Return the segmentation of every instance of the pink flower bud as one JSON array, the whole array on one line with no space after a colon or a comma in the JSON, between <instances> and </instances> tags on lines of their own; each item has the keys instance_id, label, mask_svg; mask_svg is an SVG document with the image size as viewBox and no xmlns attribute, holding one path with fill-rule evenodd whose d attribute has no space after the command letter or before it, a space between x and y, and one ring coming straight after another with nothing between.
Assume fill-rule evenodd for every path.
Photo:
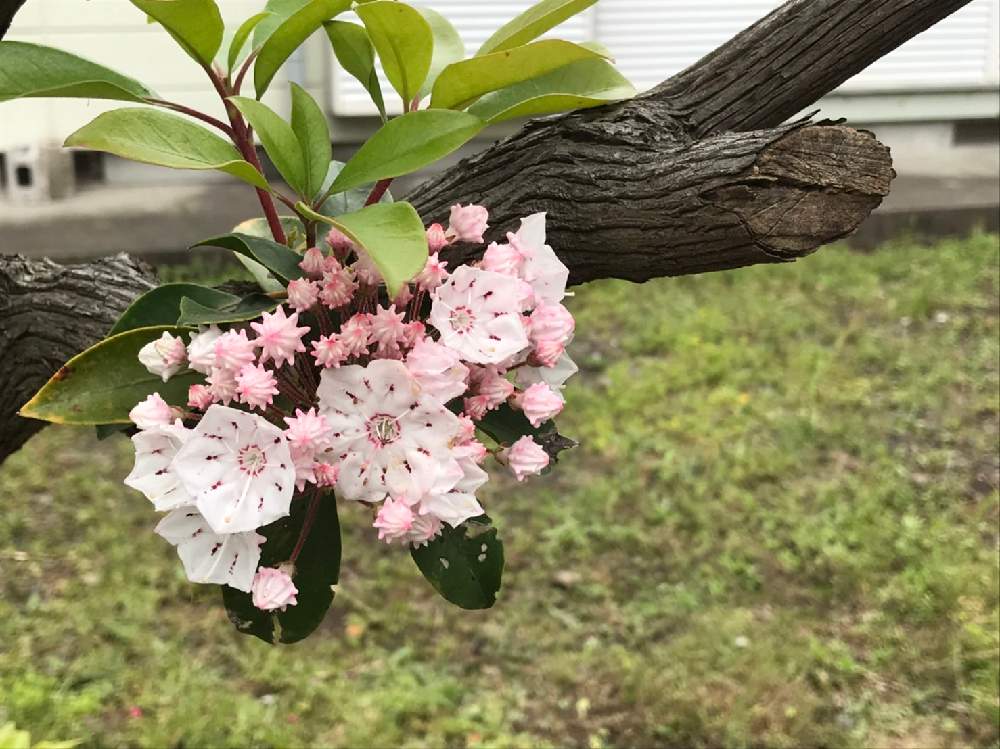
<instances>
[{"instance_id":1,"label":"pink flower bud","mask_svg":"<svg viewBox=\"0 0 1000 749\"><path fill-rule=\"evenodd\" d=\"M158 393L153 393L133 408L129 414L129 418L140 429L147 429L157 426L168 426L181 416L181 412L167 404Z\"/></svg>"},{"instance_id":2,"label":"pink flower bud","mask_svg":"<svg viewBox=\"0 0 1000 749\"><path fill-rule=\"evenodd\" d=\"M312 355L316 360L317 364L325 368L338 367L348 358L348 354L345 348L336 335L330 335L326 336L322 336L312 343Z\"/></svg>"},{"instance_id":3,"label":"pink flower bud","mask_svg":"<svg viewBox=\"0 0 1000 749\"><path fill-rule=\"evenodd\" d=\"M430 254L435 254L445 247L449 244L444 228L439 223L435 223L427 227L426 234Z\"/></svg>"},{"instance_id":4,"label":"pink flower bud","mask_svg":"<svg viewBox=\"0 0 1000 749\"><path fill-rule=\"evenodd\" d=\"M406 348L413 348L417 342L423 339L426 333L426 327L422 321L412 321L405 324L405 328L401 342L401 345Z\"/></svg>"},{"instance_id":5,"label":"pink flower bud","mask_svg":"<svg viewBox=\"0 0 1000 749\"><path fill-rule=\"evenodd\" d=\"M277 382L273 374L262 365L246 364L235 378L240 402L247 404L254 408L264 408L273 402L273 396L278 394Z\"/></svg>"},{"instance_id":6,"label":"pink flower bud","mask_svg":"<svg viewBox=\"0 0 1000 749\"><path fill-rule=\"evenodd\" d=\"M357 289L357 285L351 273L345 269L339 268L335 270L329 269L325 271L320 282L319 300L330 309L336 309L346 305L351 301Z\"/></svg>"},{"instance_id":7,"label":"pink flower bud","mask_svg":"<svg viewBox=\"0 0 1000 749\"><path fill-rule=\"evenodd\" d=\"M373 524L379 531L378 539L390 543L396 540L405 540L412 528L415 517L413 512L403 499L389 499L384 501Z\"/></svg>"},{"instance_id":8,"label":"pink flower bud","mask_svg":"<svg viewBox=\"0 0 1000 749\"><path fill-rule=\"evenodd\" d=\"M512 276L518 276L523 265L524 257L512 244L499 244L494 242L489 245L483 256L481 267L486 270Z\"/></svg>"},{"instance_id":9,"label":"pink flower bud","mask_svg":"<svg viewBox=\"0 0 1000 749\"><path fill-rule=\"evenodd\" d=\"M230 370L234 373L238 371L245 365L253 362L256 358L256 346L254 342L248 339L246 330L229 330L216 339L214 344L215 362L215 368Z\"/></svg>"},{"instance_id":10,"label":"pink flower bud","mask_svg":"<svg viewBox=\"0 0 1000 749\"><path fill-rule=\"evenodd\" d=\"M537 427L560 413L565 405L563 398L545 383L540 382L532 385L516 397L516 404L521 407L532 426Z\"/></svg>"},{"instance_id":11,"label":"pink flower bud","mask_svg":"<svg viewBox=\"0 0 1000 749\"><path fill-rule=\"evenodd\" d=\"M555 343L564 346L572 335L575 328L575 321L572 315L562 304L543 302L533 310L529 318L528 329L529 338L534 345Z\"/></svg>"},{"instance_id":12,"label":"pink flower bud","mask_svg":"<svg viewBox=\"0 0 1000 749\"><path fill-rule=\"evenodd\" d=\"M518 481L523 481L527 476L539 474L549 463L549 454L529 436L523 436L512 445L506 452L508 465Z\"/></svg>"},{"instance_id":13,"label":"pink flower bud","mask_svg":"<svg viewBox=\"0 0 1000 749\"><path fill-rule=\"evenodd\" d=\"M486 401L487 408L491 410L500 406L514 393L514 385L498 372L497 368L493 366L479 368L475 384L475 393Z\"/></svg>"},{"instance_id":14,"label":"pink flower bud","mask_svg":"<svg viewBox=\"0 0 1000 749\"><path fill-rule=\"evenodd\" d=\"M377 286L382 283L382 276L376 265L369 255L362 252L352 267L356 278L361 284L369 286Z\"/></svg>"},{"instance_id":15,"label":"pink flower bud","mask_svg":"<svg viewBox=\"0 0 1000 749\"><path fill-rule=\"evenodd\" d=\"M322 275L324 268L324 255L320 249L314 247L306 250L301 261L300 260L299 266L306 274L310 278L317 279Z\"/></svg>"},{"instance_id":16,"label":"pink flower bud","mask_svg":"<svg viewBox=\"0 0 1000 749\"><path fill-rule=\"evenodd\" d=\"M326 237L326 241L330 246L335 256L342 261L355 247L354 242L339 230L335 228L331 228Z\"/></svg>"},{"instance_id":17,"label":"pink flower bud","mask_svg":"<svg viewBox=\"0 0 1000 749\"><path fill-rule=\"evenodd\" d=\"M295 279L289 282L287 289L288 304L298 311L302 312L311 309L317 302L319 294L319 288L317 284L307 279Z\"/></svg>"},{"instance_id":18,"label":"pink flower bud","mask_svg":"<svg viewBox=\"0 0 1000 749\"><path fill-rule=\"evenodd\" d=\"M210 388L212 395L214 401L227 406L237 395L237 386L234 372L230 369L217 367L212 369L206 381Z\"/></svg>"},{"instance_id":19,"label":"pink flower bud","mask_svg":"<svg viewBox=\"0 0 1000 749\"><path fill-rule=\"evenodd\" d=\"M435 251L428 259L423 270L416 276L415 281L417 286L420 290L429 292L437 288L447 279L448 275L446 268L449 263L440 260L438 255Z\"/></svg>"},{"instance_id":20,"label":"pink flower bud","mask_svg":"<svg viewBox=\"0 0 1000 749\"><path fill-rule=\"evenodd\" d=\"M205 385L199 384L194 384L189 387L188 396L188 406L198 410L204 411L213 403L214 399L210 388Z\"/></svg>"},{"instance_id":21,"label":"pink flower bud","mask_svg":"<svg viewBox=\"0 0 1000 749\"><path fill-rule=\"evenodd\" d=\"M192 333L187 349L188 365L193 370L207 375L215 364L215 342L223 333L217 326L213 325L197 333Z\"/></svg>"},{"instance_id":22,"label":"pink flower bud","mask_svg":"<svg viewBox=\"0 0 1000 749\"><path fill-rule=\"evenodd\" d=\"M477 396L464 398L463 409L466 414L475 421L479 421L483 419L489 409L489 400L486 396L477 395Z\"/></svg>"},{"instance_id":23,"label":"pink flower bud","mask_svg":"<svg viewBox=\"0 0 1000 749\"><path fill-rule=\"evenodd\" d=\"M173 336L167 332L163 332L160 338L150 342L141 348L138 354L138 359L150 373L161 377L164 382L182 369L187 361L187 349L182 338Z\"/></svg>"},{"instance_id":24,"label":"pink flower bud","mask_svg":"<svg viewBox=\"0 0 1000 749\"><path fill-rule=\"evenodd\" d=\"M296 606L298 591L291 578L287 573L279 569L262 567L258 569L251 586L253 606L265 611L279 610L284 611L288 606Z\"/></svg>"},{"instance_id":25,"label":"pink flower bud","mask_svg":"<svg viewBox=\"0 0 1000 749\"><path fill-rule=\"evenodd\" d=\"M444 403L464 393L469 370L461 361L457 352L428 338L417 342L407 356L405 362L407 369L417 382L424 393Z\"/></svg>"},{"instance_id":26,"label":"pink flower bud","mask_svg":"<svg viewBox=\"0 0 1000 749\"><path fill-rule=\"evenodd\" d=\"M458 241L480 243L484 241L483 234L488 227L488 212L485 207L471 204L467 206L457 204L451 208L448 231L448 235Z\"/></svg>"},{"instance_id":27,"label":"pink flower bud","mask_svg":"<svg viewBox=\"0 0 1000 749\"><path fill-rule=\"evenodd\" d=\"M548 368L555 367L559 362L565 351L565 345L551 341L543 341L536 345L530 358L531 362L540 366Z\"/></svg>"},{"instance_id":28,"label":"pink flower bud","mask_svg":"<svg viewBox=\"0 0 1000 749\"><path fill-rule=\"evenodd\" d=\"M300 409L296 409L293 417L283 417L288 427L285 431L285 436L291 447L300 450L316 451L327 446L332 435L332 431L324 415L318 414L315 408L311 408L304 412Z\"/></svg>"},{"instance_id":29,"label":"pink flower bud","mask_svg":"<svg viewBox=\"0 0 1000 749\"><path fill-rule=\"evenodd\" d=\"M319 462L314 464L313 471L316 485L320 487L334 487L339 477L339 465Z\"/></svg>"}]
</instances>

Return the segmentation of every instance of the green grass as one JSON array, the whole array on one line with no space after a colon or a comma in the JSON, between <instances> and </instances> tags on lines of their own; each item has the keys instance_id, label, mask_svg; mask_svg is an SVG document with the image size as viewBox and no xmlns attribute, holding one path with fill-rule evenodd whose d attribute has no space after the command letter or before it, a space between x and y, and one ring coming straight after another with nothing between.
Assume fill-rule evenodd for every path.
<instances>
[{"instance_id":1,"label":"green grass","mask_svg":"<svg viewBox=\"0 0 1000 749\"><path fill-rule=\"evenodd\" d=\"M367 746L990 747L998 742L998 238L979 236L926 248L899 243L867 256L832 247L798 264L633 285L606 281L580 290L572 303L580 331L574 347L584 372L570 391L562 429L582 442L551 475L520 490L508 480L493 481L484 499L505 540L508 562L502 598L490 612L468 613L450 608L424 584L405 552L379 545L361 513L344 508L345 554L340 594L321 632L298 646L275 649L236 634L225 620L216 589L187 584L172 550L151 532L155 517L146 501L120 484L132 461L128 441L97 442L84 430L48 429L0 469L0 724L10 719L39 739L82 738L89 746Z\"/></svg>"}]
</instances>

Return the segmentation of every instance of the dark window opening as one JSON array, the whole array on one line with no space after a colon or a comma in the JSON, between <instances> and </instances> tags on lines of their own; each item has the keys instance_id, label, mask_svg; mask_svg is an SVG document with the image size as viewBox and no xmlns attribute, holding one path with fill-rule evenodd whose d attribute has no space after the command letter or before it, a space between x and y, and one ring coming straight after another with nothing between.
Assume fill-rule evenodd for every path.
<instances>
[{"instance_id":1,"label":"dark window opening","mask_svg":"<svg viewBox=\"0 0 1000 749\"><path fill-rule=\"evenodd\" d=\"M18 187L28 188L31 187L34 181L32 172L30 168L25 166L20 166L15 169L15 182Z\"/></svg>"},{"instance_id":2,"label":"dark window opening","mask_svg":"<svg viewBox=\"0 0 1000 749\"><path fill-rule=\"evenodd\" d=\"M105 171L103 154L91 151L76 151L72 154L75 183L80 186L105 182Z\"/></svg>"},{"instance_id":3,"label":"dark window opening","mask_svg":"<svg viewBox=\"0 0 1000 749\"><path fill-rule=\"evenodd\" d=\"M0 192L6 191L7 185L6 161L7 162L6 154L0 152Z\"/></svg>"},{"instance_id":4,"label":"dark window opening","mask_svg":"<svg viewBox=\"0 0 1000 749\"><path fill-rule=\"evenodd\" d=\"M977 119L960 121L955 124L953 139L955 145L981 145L994 144L1000 142L1000 120L994 119Z\"/></svg>"}]
</instances>

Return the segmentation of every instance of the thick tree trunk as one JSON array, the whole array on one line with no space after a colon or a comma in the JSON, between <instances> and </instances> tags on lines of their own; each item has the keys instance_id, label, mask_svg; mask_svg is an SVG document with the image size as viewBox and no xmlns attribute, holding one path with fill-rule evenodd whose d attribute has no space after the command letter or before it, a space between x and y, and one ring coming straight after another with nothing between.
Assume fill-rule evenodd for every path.
<instances>
[{"instance_id":1,"label":"thick tree trunk","mask_svg":"<svg viewBox=\"0 0 1000 749\"><path fill-rule=\"evenodd\" d=\"M549 212L550 242L570 268L574 284L607 276L637 280L793 260L853 231L886 194L893 175L888 151L870 134L832 123L781 125L785 121L879 58L971 0L791 0L682 73L632 101L527 124L521 132L463 162L407 196L426 220L442 220L453 203L483 202L491 209L493 238L516 226L516 218L541 209ZM41 425L20 421L14 412L66 358L100 338L130 298L149 287L149 270L122 255L87 266L59 266L0 256L0 461ZM454 251L455 259L473 257L471 247Z\"/></svg>"},{"instance_id":2,"label":"thick tree trunk","mask_svg":"<svg viewBox=\"0 0 1000 749\"><path fill-rule=\"evenodd\" d=\"M0 463L45 423L16 417L16 412L65 361L104 336L131 301L154 286L155 275L149 266L121 253L92 263L77 265L59 265L50 261L33 261L19 255L0 255Z\"/></svg>"}]
</instances>

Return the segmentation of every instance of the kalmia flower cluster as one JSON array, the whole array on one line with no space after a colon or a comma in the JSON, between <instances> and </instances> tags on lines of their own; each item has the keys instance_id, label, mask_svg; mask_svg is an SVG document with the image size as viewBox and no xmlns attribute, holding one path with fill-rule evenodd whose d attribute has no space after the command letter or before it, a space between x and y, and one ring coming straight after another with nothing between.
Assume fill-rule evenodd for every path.
<instances>
[{"instance_id":1,"label":"kalmia flower cluster","mask_svg":"<svg viewBox=\"0 0 1000 749\"><path fill-rule=\"evenodd\" d=\"M181 372L199 372L205 380L190 387L187 408L175 408L153 393L129 414L139 431L133 438L136 465L126 480L165 514L155 531L176 546L189 580L227 585L251 593L254 605L267 611L295 605L297 592L289 574L299 547L281 568L260 567L261 528L287 515L299 495L333 490L339 498L370 505L379 540L417 546L485 511L475 495L489 477L483 466L490 455L521 481L547 467L550 455L530 436L490 449L477 438L477 424L506 403L537 427L560 413L565 403L560 390L576 368L564 349L574 333L574 319L563 305L568 271L545 241L545 214L529 215L504 243L490 243L479 263L451 268L438 253L454 241L482 243L488 219L485 207L453 206L447 229L435 223L426 230L430 256L423 270L391 300L374 263L337 230L330 231L324 249L310 247L301 258L302 277L288 283L286 302L252 322L198 330L187 342L167 333L141 350L139 360L165 382Z\"/></svg>"}]
</instances>

